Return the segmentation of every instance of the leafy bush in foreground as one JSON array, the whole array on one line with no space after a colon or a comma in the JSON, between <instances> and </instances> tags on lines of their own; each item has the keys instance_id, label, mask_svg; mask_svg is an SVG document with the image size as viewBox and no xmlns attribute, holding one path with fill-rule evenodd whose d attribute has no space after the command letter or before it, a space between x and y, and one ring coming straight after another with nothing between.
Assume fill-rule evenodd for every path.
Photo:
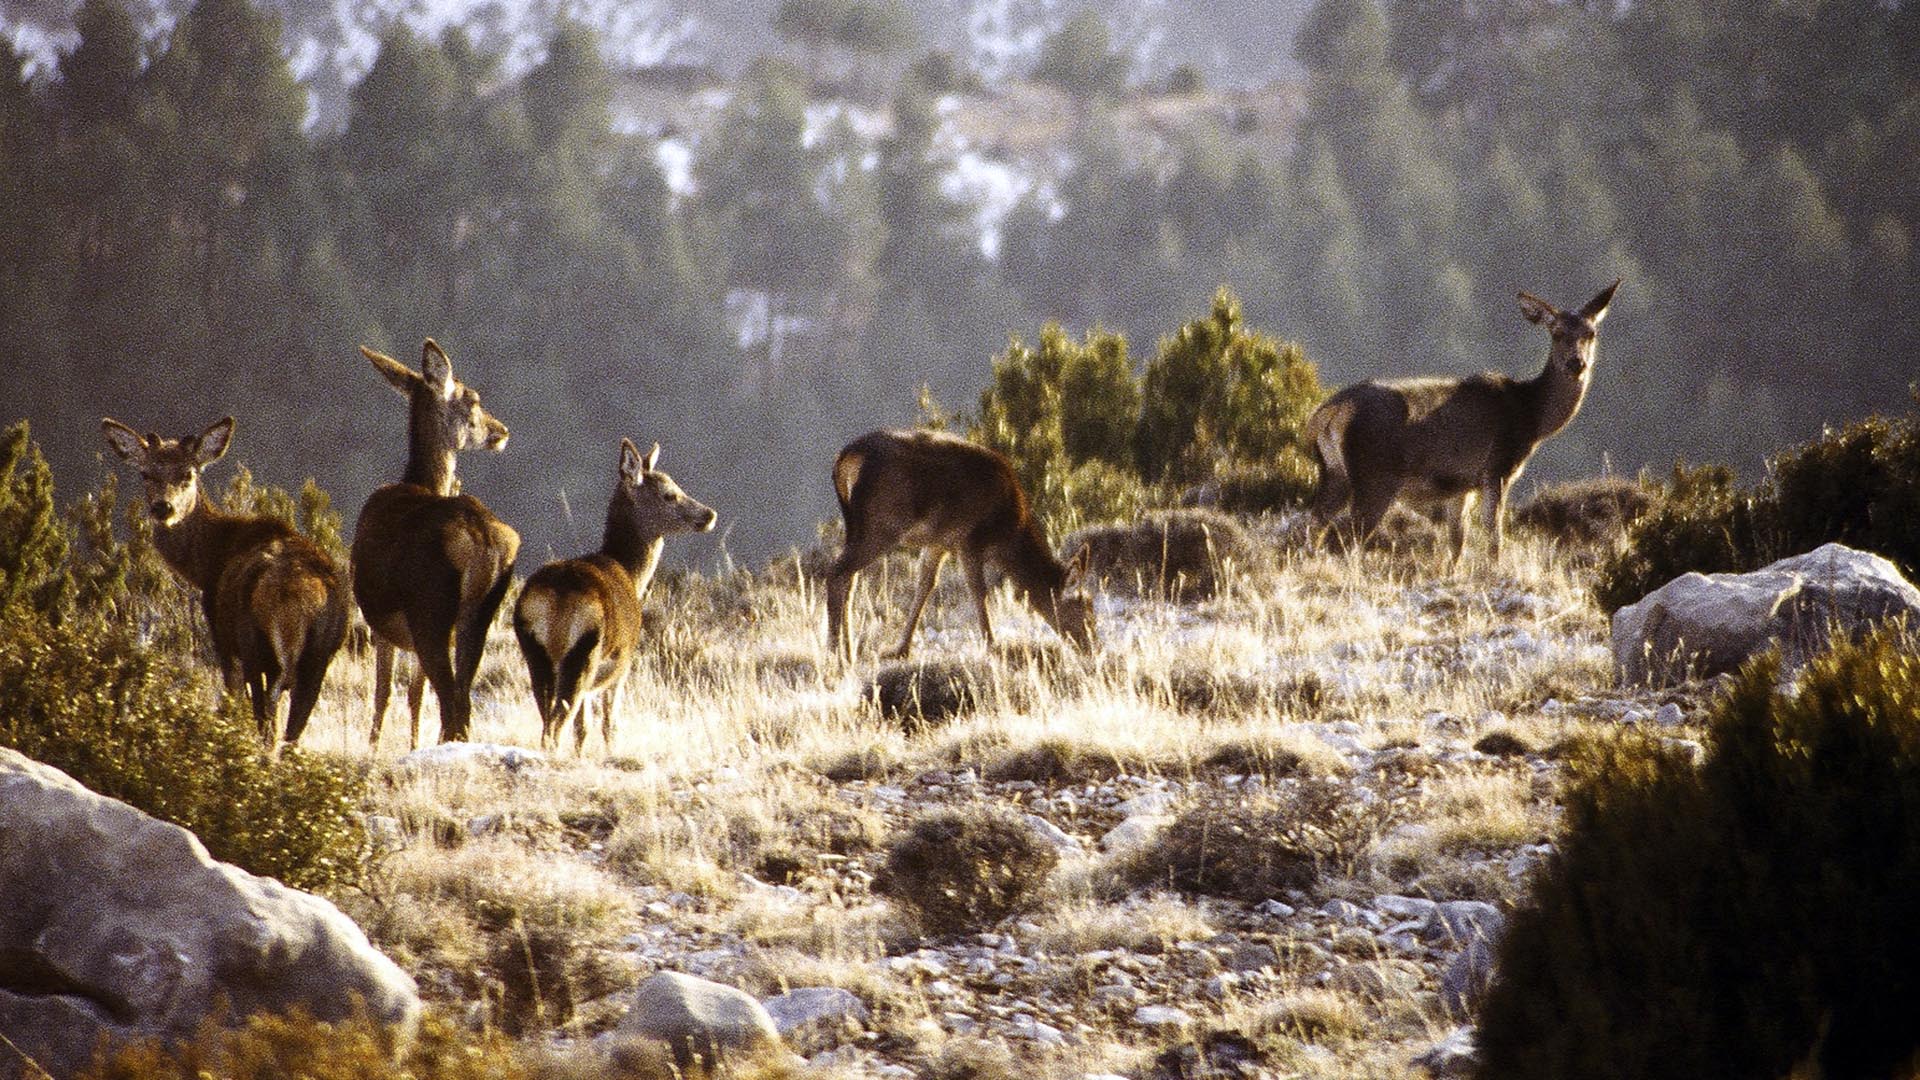
<instances>
[{"instance_id":1,"label":"leafy bush in foreground","mask_svg":"<svg viewBox=\"0 0 1920 1080\"><path fill-rule=\"evenodd\" d=\"M0 729L0 744L64 771L87 788L194 831L214 857L307 890L344 884L356 871L364 833L356 816L365 781L351 766L289 747L276 759L263 752L250 713L238 697L218 699L196 667L141 642L129 627L99 619L77 618L57 626L35 617L17 617L0 636Z\"/></svg>"},{"instance_id":2,"label":"leafy bush in foreground","mask_svg":"<svg viewBox=\"0 0 1920 1080\"><path fill-rule=\"evenodd\" d=\"M345 765L289 748L278 759L263 753L250 714L237 698L217 698L205 668L190 654L190 634L168 632L192 620L179 599L141 593L161 580L134 540L122 545L111 532L116 489L110 486L74 511L84 542L77 554L68 529L57 517L45 466L21 423L0 440L0 623L0 744L66 772L85 787L195 832L214 857L298 888L321 889L342 884L356 873L364 834L356 815L365 780ZM158 605L169 608L163 620L137 616Z\"/></svg>"},{"instance_id":3,"label":"leafy bush in foreground","mask_svg":"<svg viewBox=\"0 0 1920 1080\"><path fill-rule=\"evenodd\" d=\"M1567 797L1567 834L1500 948L1497 977L1480 1018L1481 1076L1506 1080L1627 1076L1780 1077L1812 1061L1826 1077L1895 1075L1920 1063L1920 940L1911 931L1913 897L1920 894L1920 657L1911 641L1890 633L1836 650L1809 667L1794 690L1776 690L1777 659L1750 664L1714 710L1712 755L1700 769L1657 745L1627 738L1593 747L1576 768L1584 778Z\"/></svg>"}]
</instances>

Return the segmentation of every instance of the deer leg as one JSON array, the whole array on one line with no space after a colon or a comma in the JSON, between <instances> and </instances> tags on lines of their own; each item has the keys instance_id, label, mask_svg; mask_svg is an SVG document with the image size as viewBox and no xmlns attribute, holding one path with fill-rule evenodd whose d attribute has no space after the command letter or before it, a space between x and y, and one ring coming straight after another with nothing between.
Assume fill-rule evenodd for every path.
<instances>
[{"instance_id":1,"label":"deer leg","mask_svg":"<svg viewBox=\"0 0 1920 1080\"><path fill-rule=\"evenodd\" d=\"M894 546L898 538L894 534L878 539L864 532L857 538L851 538L828 572L826 584L829 646L847 660L853 659L854 651L847 610L852 589L858 574Z\"/></svg>"},{"instance_id":2,"label":"deer leg","mask_svg":"<svg viewBox=\"0 0 1920 1080\"><path fill-rule=\"evenodd\" d=\"M1480 510L1488 538L1490 559L1497 566L1500 557L1503 535L1504 502L1506 497L1507 483L1504 479L1496 479L1483 487Z\"/></svg>"},{"instance_id":3,"label":"deer leg","mask_svg":"<svg viewBox=\"0 0 1920 1080\"><path fill-rule=\"evenodd\" d=\"M1323 465L1318 486L1310 506L1314 543L1323 545L1331 538L1334 520L1346 509L1354 493L1346 473L1329 465Z\"/></svg>"},{"instance_id":4,"label":"deer leg","mask_svg":"<svg viewBox=\"0 0 1920 1080\"><path fill-rule=\"evenodd\" d=\"M1358 483L1354 485L1351 510L1348 520L1348 534L1350 542L1361 545L1371 538L1399 493L1399 483L1376 480L1368 483Z\"/></svg>"},{"instance_id":5,"label":"deer leg","mask_svg":"<svg viewBox=\"0 0 1920 1080\"><path fill-rule=\"evenodd\" d=\"M528 670L530 683L540 721L542 749L546 748L553 709L555 678L554 666L537 637L516 623L515 632Z\"/></svg>"},{"instance_id":6,"label":"deer leg","mask_svg":"<svg viewBox=\"0 0 1920 1080\"><path fill-rule=\"evenodd\" d=\"M259 736L270 748L273 744L274 738L273 722L275 717L274 685L268 681L267 673L263 671L255 674L246 680L252 710Z\"/></svg>"},{"instance_id":7,"label":"deer leg","mask_svg":"<svg viewBox=\"0 0 1920 1080\"><path fill-rule=\"evenodd\" d=\"M886 655L888 659L903 659L908 656L914 634L924 609L937 582L938 576L949 554L944 549L928 547L922 555L920 578L915 599L910 609L903 635L898 646Z\"/></svg>"},{"instance_id":8,"label":"deer leg","mask_svg":"<svg viewBox=\"0 0 1920 1080\"><path fill-rule=\"evenodd\" d=\"M992 650L995 643L987 608L987 589L984 558L977 554L963 552L961 561L970 590L978 622L987 647Z\"/></svg>"},{"instance_id":9,"label":"deer leg","mask_svg":"<svg viewBox=\"0 0 1920 1080\"><path fill-rule=\"evenodd\" d=\"M321 646L313 645L298 658L290 690L287 721L283 740L288 744L297 744L317 701L332 656Z\"/></svg>"},{"instance_id":10,"label":"deer leg","mask_svg":"<svg viewBox=\"0 0 1920 1080\"><path fill-rule=\"evenodd\" d=\"M417 658L410 671L408 682L409 740L409 750L418 749L419 739L420 719L424 701L426 682L426 673Z\"/></svg>"},{"instance_id":11,"label":"deer leg","mask_svg":"<svg viewBox=\"0 0 1920 1080\"><path fill-rule=\"evenodd\" d=\"M459 614L453 631L453 691L458 699L457 720L450 732L445 719L448 714L444 695L442 699L443 719L442 741L465 740L469 737L471 690L484 650L486 634L511 583L511 563L500 570L498 578L473 610Z\"/></svg>"},{"instance_id":12,"label":"deer leg","mask_svg":"<svg viewBox=\"0 0 1920 1080\"><path fill-rule=\"evenodd\" d=\"M1447 527L1450 555L1448 565L1449 571L1456 569L1460 564L1464 551L1467 518L1471 493L1455 498L1448 499L1442 504Z\"/></svg>"},{"instance_id":13,"label":"deer leg","mask_svg":"<svg viewBox=\"0 0 1920 1080\"><path fill-rule=\"evenodd\" d=\"M603 725L605 721L603 694L589 694L577 709L574 739L574 757L581 760L584 756L584 747L595 711L600 711Z\"/></svg>"},{"instance_id":14,"label":"deer leg","mask_svg":"<svg viewBox=\"0 0 1920 1080\"><path fill-rule=\"evenodd\" d=\"M432 686L440 707L440 739L441 743L466 740L470 713L469 703L460 694L453 663L448 634L413 634L414 641L425 644L416 650L416 659L426 681ZM417 728L413 734L417 741Z\"/></svg>"},{"instance_id":15,"label":"deer leg","mask_svg":"<svg viewBox=\"0 0 1920 1080\"><path fill-rule=\"evenodd\" d=\"M624 671L605 692L600 698L599 705L601 712L601 727L605 753L612 757L612 741L614 736L616 723L616 713L624 706L625 688L628 675Z\"/></svg>"},{"instance_id":16,"label":"deer leg","mask_svg":"<svg viewBox=\"0 0 1920 1080\"><path fill-rule=\"evenodd\" d=\"M370 740L370 746L377 747L391 696L392 682L396 648L386 641L376 638L374 642L375 663L373 716Z\"/></svg>"}]
</instances>

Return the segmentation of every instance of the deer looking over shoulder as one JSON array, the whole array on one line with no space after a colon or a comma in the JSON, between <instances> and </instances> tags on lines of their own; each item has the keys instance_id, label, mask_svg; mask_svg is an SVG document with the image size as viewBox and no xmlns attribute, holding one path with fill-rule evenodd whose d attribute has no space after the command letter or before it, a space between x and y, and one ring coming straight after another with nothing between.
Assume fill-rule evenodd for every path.
<instances>
[{"instance_id":1,"label":"deer looking over shoulder","mask_svg":"<svg viewBox=\"0 0 1920 1080\"><path fill-rule=\"evenodd\" d=\"M603 739L610 753L614 719L643 624L641 601L655 573L667 535L712 530L716 512L687 496L669 476L655 468L660 449L657 442L643 458L632 442L622 438L616 478L601 546L594 554L546 564L528 578L513 611L514 630L525 659L542 725L542 749L552 750L569 720L575 720L575 754L584 748L588 723L585 711L590 698L598 701Z\"/></svg>"},{"instance_id":2,"label":"deer looking over shoulder","mask_svg":"<svg viewBox=\"0 0 1920 1080\"><path fill-rule=\"evenodd\" d=\"M278 700L282 692L291 690L284 740L296 744L307 725L330 663L345 638L349 612L346 584L330 556L287 524L272 517L229 514L213 504L200 481L203 469L226 454L236 424L228 416L194 437L166 438L150 433L144 436L111 418L101 421L105 437L116 454L139 470L154 528L155 547L177 575L198 590L221 672L230 693L246 688L262 740L271 746L276 738Z\"/></svg>"},{"instance_id":3,"label":"deer looking over shoulder","mask_svg":"<svg viewBox=\"0 0 1920 1080\"><path fill-rule=\"evenodd\" d=\"M1505 496L1537 446L1574 419L1591 379L1597 332L1620 282L1616 280L1577 311L1563 311L1524 291L1518 295L1523 316L1549 331L1551 342L1543 371L1527 381L1489 372L1465 378L1415 378L1364 382L1345 387L1317 408L1304 427L1304 437L1322 472L1311 510L1317 526L1327 527L1345 507L1349 510L1343 538L1360 542L1370 536L1397 497L1416 502L1445 502L1454 561L1463 554L1467 505L1477 497L1493 560L1500 556Z\"/></svg>"},{"instance_id":4,"label":"deer looking over shoulder","mask_svg":"<svg viewBox=\"0 0 1920 1080\"><path fill-rule=\"evenodd\" d=\"M370 495L359 516L351 551L353 593L373 634L376 660L375 697L371 741L377 745L390 698L395 649L413 651L419 664L409 687L410 746L417 746L423 679L432 684L441 709L441 741L466 740L470 726L470 696L489 625L507 591L520 537L474 497L453 494L456 452L476 447L499 451L509 439L507 427L483 409L477 393L455 379L449 357L432 339L425 340L421 372L363 346L361 352L409 405L408 458L402 481L379 488Z\"/></svg>"},{"instance_id":5,"label":"deer looking over shoulder","mask_svg":"<svg viewBox=\"0 0 1920 1080\"><path fill-rule=\"evenodd\" d=\"M1078 649L1090 652L1096 639L1092 599L1080 586L1089 558L1084 546L1067 564L1055 557L1007 459L995 451L943 433L924 431L875 431L853 441L840 452L833 467L833 482L846 527L845 547L828 574L826 586L830 644L846 658L854 654L847 618L848 600L856 574L900 544L924 549L918 591L899 644L888 657L906 657L918 622L949 553L958 555L970 587L981 632L990 648L994 640L986 608L988 563L1001 567L1032 608Z\"/></svg>"}]
</instances>

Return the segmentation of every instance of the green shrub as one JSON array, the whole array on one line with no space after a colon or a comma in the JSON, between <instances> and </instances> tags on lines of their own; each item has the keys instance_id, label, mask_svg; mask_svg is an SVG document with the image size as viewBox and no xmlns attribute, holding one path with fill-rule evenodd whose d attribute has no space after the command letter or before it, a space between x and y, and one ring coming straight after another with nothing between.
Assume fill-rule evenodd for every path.
<instances>
[{"instance_id":1,"label":"green shrub","mask_svg":"<svg viewBox=\"0 0 1920 1080\"><path fill-rule=\"evenodd\" d=\"M68 537L55 514L51 472L36 444L31 441L28 423L21 421L0 435L0 617L19 607L48 612L61 608L71 592L71 579L61 572L69 551Z\"/></svg>"},{"instance_id":2,"label":"green shrub","mask_svg":"<svg viewBox=\"0 0 1920 1080\"><path fill-rule=\"evenodd\" d=\"M218 697L203 666L191 660L197 616L155 554L145 514L129 512L130 540L115 537L118 484L114 478L70 513L80 544L54 513L53 491L46 467L23 422L0 436L0 703L0 744L69 773L80 784L196 833L214 857L297 888L322 889L343 884L357 874L364 835L356 815L365 779L346 765L289 748L278 759L262 754L250 713L238 699ZM315 526L328 525L323 494L306 497ZM246 485L264 500L287 495Z\"/></svg>"},{"instance_id":3,"label":"green shrub","mask_svg":"<svg viewBox=\"0 0 1920 1080\"><path fill-rule=\"evenodd\" d=\"M930 933L945 935L979 931L1035 906L1059 858L1053 847L1019 816L996 808L936 811L918 818L888 847L884 879L885 893L911 910Z\"/></svg>"},{"instance_id":4,"label":"green shrub","mask_svg":"<svg viewBox=\"0 0 1920 1080\"><path fill-rule=\"evenodd\" d=\"M1139 393L1123 335L1092 330L1076 344L1057 323L1044 326L1037 347L1013 338L1004 354L994 360L992 381L981 396L979 417L970 426L971 437L1007 455L1040 516L1047 521L1109 520L1106 515L1128 512L1145 497L1138 484L1121 469L1129 463L1132 434L1139 408Z\"/></svg>"},{"instance_id":5,"label":"green shrub","mask_svg":"<svg viewBox=\"0 0 1920 1080\"><path fill-rule=\"evenodd\" d=\"M1269 792L1207 794L1182 810L1154 840L1129 857L1124 874L1137 885L1171 887L1183 892L1256 902L1277 897L1287 890L1308 888L1324 873L1349 873L1372 842L1397 818L1397 810L1384 798L1360 799L1345 781L1302 777Z\"/></svg>"},{"instance_id":6,"label":"green shrub","mask_svg":"<svg viewBox=\"0 0 1920 1080\"><path fill-rule=\"evenodd\" d=\"M297 888L322 889L347 883L356 874L364 836L356 813L364 792L364 777L346 764L288 747L276 758L263 754L250 713L238 697L217 698L202 669L152 646L120 620L76 616L57 624L38 614L15 614L0 635L0 744L66 772L84 786L195 832L214 857Z\"/></svg>"},{"instance_id":7,"label":"green shrub","mask_svg":"<svg viewBox=\"0 0 1920 1080\"><path fill-rule=\"evenodd\" d=\"M1712 710L1712 752L1702 767L1642 736L1589 745L1572 764L1580 779L1566 797L1566 834L1500 946L1496 978L1480 1017L1481 1076L1507 1079L1637 1076L1779 1077L1811 1065L1828 1077L1909 1075L1920 1047L1920 940L1911 931L1913 897L1920 894L1920 657L1912 640L1888 633L1817 659L1793 689L1777 689L1777 657L1750 664Z\"/></svg>"},{"instance_id":8,"label":"green shrub","mask_svg":"<svg viewBox=\"0 0 1920 1080\"><path fill-rule=\"evenodd\" d=\"M1686 572L1715 573L1751 570L1768 562L1760 552L1773 550L1766 536L1768 511L1765 501L1737 488L1731 471L1723 466L1704 466L1692 469L1676 464L1670 481L1651 509L1640 517L1629 534L1629 545L1602 562L1593 591L1600 606L1608 614L1630 604Z\"/></svg>"},{"instance_id":9,"label":"green shrub","mask_svg":"<svg viewBox=\"0 0 1920 1080\"><path fill-rule=\"evenodd\" d=\"M1633 602L1683 573L1745 571L1837 541L1890 558L1910 579L1920 574L1920 416L1893 419L1875 417L1863 420L1776 455L1768 463L1768 478L1751 490L1738 489L1725 467L1677 468L1661 499L1631 528L1628 547L1602 564L1594 592L1608 613Z\"/></svg>"},{"instance_id":10,"label":"green shrub","mask_svg":"<svg viewBox=\"0 0 1920 1080\"><path fill-rule=\"evenodd\" d=\"M1134 448L1139 475L1149 480L1202 481L1220 461L1270 462L1290 446L1298 450L1301 427L1323 396L1315 370L1299 346L1245 330L1238 300L1224 287L1216 294L1210 315L1187 324L1161 343L1158 354L1146 369Z\"/></svg>"}]
</instances>

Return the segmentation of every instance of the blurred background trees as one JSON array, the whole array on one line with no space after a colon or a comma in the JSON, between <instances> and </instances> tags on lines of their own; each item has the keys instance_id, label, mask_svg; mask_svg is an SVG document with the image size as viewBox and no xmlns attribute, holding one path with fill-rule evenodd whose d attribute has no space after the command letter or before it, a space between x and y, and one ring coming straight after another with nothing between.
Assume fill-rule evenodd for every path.
<instances>
[{"instance_id":1,"label":"blurred background trees","mask_svg":"<svg viewBox=\"0 0 1920 1080\"><path fill-rule=\"evenodd\" d=\"M381 33L356 68L311 42L347 37L297 0L88 0L13 10L0 42L0 417L29 416L58 475L90 487L102 413L183 431L234 412L243 455L262 477L290 487L312 474L351 518L365 492L398 474L405 420L353 351L360 342L407 356L432 334L515 433L508 452L462 466L467 483L528 535L530 558L591 547L602 497L617 438L659 439L686 487L722 511L727 550L750 562L807 541L832 508L824 463L860 430L913 421L922 387L948 405L973 403L1001 363L1066 363L1089 393L1146 392L1126 439L1095 424L1067 457L1143 478L1194 479L1286 446L1297 419L1277 408L1261 432L1218 427L1224 393L1244 415L1267 372L1305 371L1329 387L1374 374L1536 369L1543 345L1514 308L1518 288L1568 303L1625 277L1586 411L1536 462L1542 478L1690 459L1754 468L1763 452L1906 400L1920 315L1920 16L1914 5L1845 0L1806 5L1319 0L1269 9L1223 1L1143 14L1101 5L998 5L992 18L904 0L770 0L683 35L672 4L628 37L593 4L531 18L516 38L488 20L425 32L362 4ZM57 49L28 52L33 27L64 32ZM1147 371L1171 347L1189 375ZM639 38L656 43L653 68L636 68ZM1010 336L1053 323L1032 346Z\"/></svg>"}]
</instances>

